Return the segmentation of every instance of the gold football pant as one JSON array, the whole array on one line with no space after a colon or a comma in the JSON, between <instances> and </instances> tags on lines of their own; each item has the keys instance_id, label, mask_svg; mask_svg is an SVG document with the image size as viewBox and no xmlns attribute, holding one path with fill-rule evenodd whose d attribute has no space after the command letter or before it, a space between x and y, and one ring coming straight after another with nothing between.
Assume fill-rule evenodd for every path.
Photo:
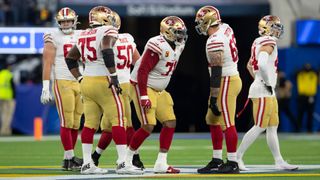
<instances>
[{"instance_id":1,"label":"gold football pant","mask_svg":"<svg viewBox=\"0 0 320 180\"><path fill-rule=\"evenodd\" d=\"M251 99L253 103L253 115L255 123L255 125L260 127L262 128L266 128L270 126L278 126L279 122L278 111L278 105L276 97L263 97L259 98L251 98Z\"/></svg>"},{"instance_id":2,"label":"gold football pant","mask_svg":"<svg viewBox=\"0 0 320 180\"><path fill-rule=\"evenodd\" d=\"M110 130L113 126L117 126L126 127L126 119L124 115L123 100L122 96L117 94L114 87L109 88L109 77L103 76L98 76L92 77L88 76L84 76L84 77L80 85L84 103L84 112L86 121L85 122L85 127L96 129L98 129L100 124L100 118L101 120L101 130Z\"/></svg>"},{"instance_id":3,"label":"gold football pant","mask_svg":"<svg viewBox=\"0 0 320 180\"><path fill-rule=\"evenodd\" d=\"M80 87L78 82L77 81L65 80L55 80L54 83L53 90L54 92L56 105L60 119L60 126L62 127L74 129L79 129L80 125L80 119L83 112L83 105L81 101Z\"/></svg>"},{"instance_id":4,"label":"gold football pant","mask_svg":"<svg viewBox=\"0 0 320 180\"><path fill-rule=\"evenodd\" d=\"M242 82L238 74L234 76L230 76L222 77L221 81L220 90L217 100L217 105L220 111L221 111L221 115L219 116L215 116L212 112L210 108L209 107L207 113L206 117L206 121L208 125L221 125L222 129L225 130L225 129L231 127L229 126L234 126L235 122L236 103L237 97L239 94L241 90L242 86Z\"/></svg>"},{"instance_id":5,"label":"gold football pant","mask_svg":"<svg viewBox=\"0 0 320 180\"><path fill-rule=\"evenodd\" d=\"M123 106L124 110L124 114L126 118L127 122L127 127L132 127L131 110L130 101L131 103L130 92L130 83L122 83L120 85L122 89ZM112 131L112 127L111 122L106 122L108 123L106 127L108 128L103 130L110 132Z\"/></svg>"},{"instance_id":6,"label":"gold football pant","mask_svg":"<svg viewBox=\"0 0 320 180\"><path fill-rule=\"evenodd\" d=\"M166 121L172 120L176 120L173 109L173 101L170 94L164 90L160 92L156 91L151 88L147 87L147 93L152 105L152 107L151 108L146 110L141 107L140 100L140 93L137 85L132 84L131 87L131 96L134 103L137 115L140 121L143 125L156 125L156 121L157 119L162 123Z\"/></svg>"}]
</instances>

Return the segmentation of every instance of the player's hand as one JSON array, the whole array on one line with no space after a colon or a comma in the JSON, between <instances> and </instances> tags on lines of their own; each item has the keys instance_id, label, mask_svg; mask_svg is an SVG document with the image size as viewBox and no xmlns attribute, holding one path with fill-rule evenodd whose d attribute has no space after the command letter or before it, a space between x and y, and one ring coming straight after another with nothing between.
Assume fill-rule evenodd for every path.
<instances>
[{"instance_id":1,"label":"player's hand","mask_svg":"<svg viewBox=\"0 0 320 180\"><path fill-rule=\"evenodd\" d=\"M268 85L265 84L265 86L268 91L272 96L273 94L273 90L272 86Z\"/></svg>"},{"instance_id":2,"label":"player's hand","mask_svg":"<svg viewBox=\"0 0 320 180\"><path fill-rule=\"evenodd\" d=\"M40 100L42 104L46 104L52 101L53 99L53 98L50 92L49 87L49 80L45 80L44 79L43 84L42 92Z\"/></svg>"},{"instance_id":3,"label":"player's hand","mask_svg":"<svg viewBox=\"0 0 320 180\"><path fill-rule=\"evenodd\" d=\"M122 90L119 83L117 76L110 76L110 80L111 78L109 88L112 88L112 85L115 89L117 94L122 94Z\"/></svg>"},{"instance_id":4,"label":"player's hand","mask_svg":"<svg viewBox=\"0 0 320 180\"><path fill-rule=\"evenodd\" d=\"M209 107L214 115L219 116L221 115L221 112L220 112L216 103L217 99L216 97L212 97L211 95L210 99L210 103Z\"/></svg>"},{"instance_id":5,"label":"player's hand","mask_svg":"<svg viewBox=\"0 0 320 180\"><path fill-rule=\"evenodd\" d=\"M150 109L152 105L150 100L148 96L140 96L140 102L141 106L145 109Z\"/></svg>"}]
</instances>

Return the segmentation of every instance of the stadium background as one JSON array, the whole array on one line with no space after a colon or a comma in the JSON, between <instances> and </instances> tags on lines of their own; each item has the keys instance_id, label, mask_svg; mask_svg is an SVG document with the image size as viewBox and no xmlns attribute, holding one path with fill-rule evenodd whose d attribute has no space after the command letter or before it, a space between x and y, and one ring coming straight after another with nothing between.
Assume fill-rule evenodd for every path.
<instances>
[{"instance_id":1,"label":"stadium background","mask_svg":"<svg viewBox=\"0 0 320 180\"><path fill-rule=\"evenodd\" d=\"M1 20L2 27L18 27L29 36L32 27L39 27L44 31L44 27L54 27L55 23L53 18L58 9L67 6L75 10L79 16L79 24L78 29L83 29L88 27L87 15L90 9L97 5L105 5L118 12L122 19L122 26L119 32L127 32L133 35L141 54L147 40L159 33L159 24L162 18L169 15L177 15L184 20L188 29L189 38L185 49L167 90L171 93L175 103L175 111L178 123L177 130L185 132L194 131L199 132L208 130L204 120L207 109L207 100L209 93L209 78L205 56L205 44L206 38L195 33L194 15L199 7L209 4L216 6L220 11L223 22L227 23L234 29L239 53L239 69L243 84L242 90L237 102L237 112L242 108L245 102L250 84L252 80L245 67L250 55L251 44L258 35L257 24L260 18L267 14L279 15L285 26L285 37L279 41L279 68L288 74L290 80L294 83L292 100L290 106L292 111L296 114L296 89L295 72L308 62L317 70L320 66L320 56L318 52L320 41L320 33L309 30L304 32L302 41L297 41L300 37L296 30L296 25L299 20L313 23L314 29L319 29L320 22L316 20L320 17L319 8L320 0L291 0L287 1L267 0L181 0L94 0L87 1L77 0L41 0L37 1L29 0L24 2L27 6L23 7L22 1L2 1L14 10L22 8L19 16L24 18L16 18L14 11L10 12L1 7L1 14L9 15ZM44 125L44 134L56 134L59 130L59 120L54 104L44 106L39 103L41 91L41 47L36 50L30 50L30 47L24 47L31 52L25 53L13 45L13 36L18 36L14 30L8 31L0 28L0 56L1 63L12 62L17 88L17 104L12 126L16 134L33 134L33 119L38 116L42 117ZM240 118L236 120L237 130L246 131L253 125L250 105L244 112ZM281 116L281 122L280 131L292 132L292 126L285 116ZM318 131L320 127L319 119L314 118L314 131ZM320 112L319 103L316 103L315 118ZM9 43L4 43L4 37L9 37ZM41 44L41 39L37 38L34 43ZM17 2L20 6L12 5Z\"/></svg>"}]
</instances>

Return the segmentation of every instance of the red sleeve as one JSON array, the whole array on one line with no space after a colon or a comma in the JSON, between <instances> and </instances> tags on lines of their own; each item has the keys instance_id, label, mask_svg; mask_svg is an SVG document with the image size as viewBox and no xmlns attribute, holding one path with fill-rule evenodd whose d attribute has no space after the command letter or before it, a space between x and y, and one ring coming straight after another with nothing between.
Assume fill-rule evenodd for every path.
<instances>
[{"instance_id":1,"label":"red sleeve","mask_svg":"<svg viewBox=\"0 0 320 180\"><path fill-rule=\"evenodd\" d=\"M159 61L159 55L151 50L149 49L147 49L145 53L143 55L140 66L138 70L137 75L138 87L140 92L140 96L146 96L147 94L147 84L149 72L154 68Z\"/></svg>"}]
</instances>

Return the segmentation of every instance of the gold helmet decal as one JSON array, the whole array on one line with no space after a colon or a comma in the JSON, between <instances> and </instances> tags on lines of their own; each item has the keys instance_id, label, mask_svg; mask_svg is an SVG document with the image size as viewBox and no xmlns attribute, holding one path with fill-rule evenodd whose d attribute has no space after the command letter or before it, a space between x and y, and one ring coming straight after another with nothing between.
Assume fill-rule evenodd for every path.
<instances>
[{"instance_id":1,"label":"gold helmet decal","mask_svg":"<svg viewBox=\"0 0 320 180\"><path fill-rule=\"evenodd\" d=\"M115 20L111 9L107 7L103 6L97 6L93 8L92 8L89 13L89 24L91 27L94 26L109 25L114 26Z\"/></svg>"},{"instance_id":2,"label":"gold helmet decal","mask_svg":"<svg viewBox=\"0 0 320 180\"><path fill-rule=\"evenodd\" d=\"M63 7L65 8L60 9L57 14L56 13L55 19L59 27L64 33L69 34L75 29L76 29L77 21L78 16L76 15L75 11L68 7ZM69 27L63 27L61 26L61 22L66 21L71 21L69 20L73 21L72 25Z\"/></svg>"},{"instance_id":3,"label":"gold helmet decal","mask_svg":"<svg viewBox=\"0 0 320 180\"><path fill-rule=\"evenodd\" d=\"M284 30L283 26L280 21L280 19L278 16L268 15L266 16L265 16L260 20L258 25L259 33L262 37L263 35L272 36L278 38L280 38L283 34Z\"/></svg>"},{"instance_id":4,"label":"gold helmet decal","mask_svg":"<svg viewBox=\"0 0 320 180\"><path fill-rule=\"evenodd\" d=\"M185 43L185 42L187 39L187 29L183 21L183 20L176 16L168 16L163 19L160 24L160 34L165 37L165 39L171 42L180 43Z\"/></svg>"},{"instance_id":5,"label":"gold helmet decal","mask_svg":"<svg viewBox=\"0 0 320 180\"><path fill-rule=\"evenodd\" d=\"M211 26L219 24L221 21L220 14L218 9L212 6L205 6L201 8L200 8L196 14L195 22L198 24L195 27L198 34L207 35L207 31L209 28Z\"/></svg>"},{"instance_id":6,"label":"gold helmet decal","mask_svg":"<svg viewBox=\"0 0 320 180\"><path fill-rule=\"evenodd\" d=\"M113 11L113 15L115 19L115 25L114 23L115 27L116 28L119 30L121 26L121 19L117 12Z\"/></svg>"}]
</instances>

